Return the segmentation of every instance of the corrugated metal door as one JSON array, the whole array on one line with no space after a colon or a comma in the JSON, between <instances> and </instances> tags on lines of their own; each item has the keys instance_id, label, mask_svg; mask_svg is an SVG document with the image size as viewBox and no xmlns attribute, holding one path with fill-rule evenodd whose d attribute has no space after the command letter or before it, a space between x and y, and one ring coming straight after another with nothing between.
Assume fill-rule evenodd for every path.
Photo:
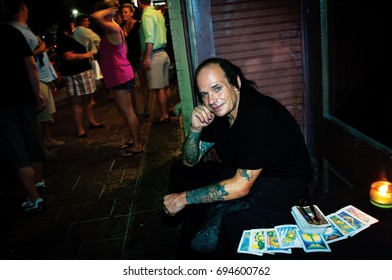
<instances>
[{"instance_id":1,"label":"corrugated metal door","mask_svg":"<svg viewBox=\"0 0 392 280\"><path fill-rule=\"evenodd\" d=\"M216 56L226 58L241 67L246 77L256 82L260 91L275 98L288 108L303 129L304 119L304 113L302 75L302 65L300 23L300 0L257 0L253 1L235 0L211 0L211 11L216 52Z\"/></svg>"}]
</instances>

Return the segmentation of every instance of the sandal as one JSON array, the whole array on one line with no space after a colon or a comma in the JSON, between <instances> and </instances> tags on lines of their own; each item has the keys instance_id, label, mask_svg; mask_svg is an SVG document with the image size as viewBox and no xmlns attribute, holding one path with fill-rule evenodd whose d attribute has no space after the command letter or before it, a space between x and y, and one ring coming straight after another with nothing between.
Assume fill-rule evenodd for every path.
<instances>
[{"instance_id":1,"label":"sandal","mask_svg":"<svg viewBox=\"0 0 392 280\"><path fill-rule=\"evenodd\" d=\"M128 158L133 157L137 155L141 154L145 151L143 149L139 151L125 150L121 155L121 157Z\"/></svg>"},{"instance_id":2,"label":"sandal","mask_svg":"<svg viewBox=\"0 0 392 280\"><path fill-rule=\"evenodd\" d=\"M168 118L166 118L161 120L153 121L152 124L155 125L160 125L167 124L171 123L171 120L169 116Z\"/></svg>"},{"instance_id":3,"label":"sandal","mask_svg":"<svg viewBox=\"0 0 392 280\"><path fill-rule=\"evenodd\" d=\"M83 133L81 134L77 133L76 136L79 138L87 138L88 137L87 133Z\"/></svg>"},{"instance_id":4,"label":"sandal","mask_svg":"<svg viewBox=\"0 0 392 280\"><path fill-rule=\"evenodd\" d=\"M96 129L105 128L104 124L98 124L96 125L90 125L89 128L92 129Z\"/></svg>"},{"instance_id":5,"label":"sandal","mask_svg":"<svg viewBox=\"0 0 392 280\"><path fill-rule=\"evenodd\" d=\"M121 150L123 150L131 147L135 144L132 142L127 142L123 144L118 148Z\"/></svg>"}]
</instances>

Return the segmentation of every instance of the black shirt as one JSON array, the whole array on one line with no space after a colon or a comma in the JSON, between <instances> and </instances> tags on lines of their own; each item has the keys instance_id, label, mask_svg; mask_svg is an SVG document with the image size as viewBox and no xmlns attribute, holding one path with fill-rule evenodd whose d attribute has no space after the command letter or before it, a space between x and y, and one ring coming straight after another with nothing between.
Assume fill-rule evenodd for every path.
<instances>
[{"instance_id":1,"label":"black shirt","mask_svg":"<svg viewBox=\"0 0 392 280\"><path fill-rule=\"evenodd\" d=\"M134 70L137 69L140 64L141 55L140 34L139 36L140 25L141 25L140 21L136 21L133 26L131 30L125 38L128 50L127 57L131 64Z\"/></svg>"},{"instance_id":2,"label":"black shirt","mask_svg":"<svg viewBox=\"0 0 392 280\"><path fill-rule=\"evenodd\" d=\"M59 59L59 70L61 75L66 76L72 76L86 71L92 69L89 57L81 60L68 60L64 59L62 54L68 52L73 52L77 54L83 54L87 52L87 48L70 36L63 34L59 34L57 40L57 44L58 46L57 51Z\"/></svg>"},{"instance_id":3,"label":"black shirt","mask_svg":"<svg viewBox=\"0 0 392 280\"><path fill-rule=\"evenodd\" d=\"M2 101L0 103L0 110L30 104L36 105L36 97L33 90L24 61L24 57L33 56L32 52L25 38L21 32L15 28L5 23L0 23L0 32L3 38L7 38L7 42L0 43L0 83L2 87L1 94Z\"/></svg>"}]
</instances>

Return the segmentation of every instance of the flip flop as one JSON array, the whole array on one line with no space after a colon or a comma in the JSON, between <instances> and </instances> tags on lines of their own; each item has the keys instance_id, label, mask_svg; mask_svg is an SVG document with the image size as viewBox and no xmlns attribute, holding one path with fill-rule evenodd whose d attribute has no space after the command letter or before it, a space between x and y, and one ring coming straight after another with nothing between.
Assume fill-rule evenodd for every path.
<instances>
[{"instance_id":1,"label":"flip flop","mask_svg":"<svg viewBox=\"0 0 392 280\"><path fill-rule=\"evenodd\" d=\"M90 125L89 128L92 129L98 129L106 127L103 125L105 124L100 124L96 125Z\"/></svg>"},{"instance_id":2,"label":"flip flop","mask_svg":"<svg viewBox=\"0 0 392 280\"><path fill-rule=\"evenodd\" d=\"M137 155L141 154L145 151L143 150L137 151L125 150L121 155L121 157L128 158L133 157Z\"/></svg>"},{"instance_id":3,"label":"flip flop","mask_svg":"<svg viewBox=\"0 0 392 280\"><path fill-rule=\"evenodd\" d=\"M118 148L121 150L123 150L131 147L135 144L131 142L127 142L123 144Z\"/></svg>"},{"instance_id":4,"label":"flip flop","mask_svg":"<svg viewBox=\"0 0 392 280\"><path fill-rule=\"evenodd\" d=\"M77 132L76 136L79 138L87 138L88 137L87 133L78 134Z\"/></svg>"}]
</instances>

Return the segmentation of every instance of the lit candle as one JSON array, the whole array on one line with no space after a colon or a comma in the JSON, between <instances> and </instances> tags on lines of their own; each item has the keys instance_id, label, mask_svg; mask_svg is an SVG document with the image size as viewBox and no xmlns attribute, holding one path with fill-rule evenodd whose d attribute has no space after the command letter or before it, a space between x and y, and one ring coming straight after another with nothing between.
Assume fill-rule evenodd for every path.
<instances>
[{"instance_id":1,"label":"lit candle","mask_svg":"<svg viewBox=\"0 0 392 280\"><path fill-rule=\"evenodd\" d=\"M390 182L386 181L378 181L373 183L372 183L370 191L370 200L372 204L378 207L383 208L392 208L392 185Z\"/></svg>"}]
</instances>

